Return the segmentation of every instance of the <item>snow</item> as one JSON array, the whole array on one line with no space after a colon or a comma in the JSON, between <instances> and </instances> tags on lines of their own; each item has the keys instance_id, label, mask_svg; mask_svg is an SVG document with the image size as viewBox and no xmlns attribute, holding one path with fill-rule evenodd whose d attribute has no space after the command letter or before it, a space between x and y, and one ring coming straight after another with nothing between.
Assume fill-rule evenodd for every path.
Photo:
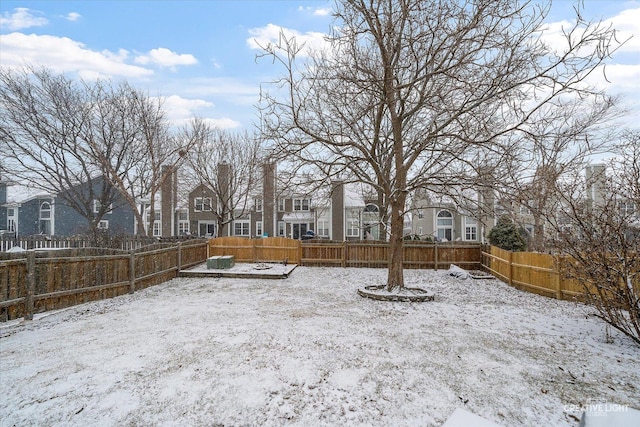
<instances>
[{"instance_id":1,"label":"snow","mask_svg":"<svg viewBox=\"0 0 640 427\"><path fill-rule=\"evenodd\" d=\"M460 408L457 408L453 413L442 426L443 427L499 427L499 425L490 421L488 421L470 412Z\"/></svg>"},{"instance_id":2,"label":"snow","mask_svg":"<svg viewBox=\"0 0 640 427\"><path fill-rule=\"evenodd\" d=\"M585 404L594 401L640 409L640 349L628 338L614 332L612 343L606 339L604 323L588 315L589 308L573 302L560 301L518 291L497 280L462 280L449 276L447 271L405 270L405 285L435 292L435 301L418 303L376 301L356 295L359 287L384 283L387 270L297 267L287 279L180 278L125 296L36 315L34 321L13 321L0 325L0 375L4 390L0 397L0 426L25 425L159 425L164 426L257 425L301 425L441 426L458 408L501 426L557 425L577 426Z\"/></svg>"}]
</instances>

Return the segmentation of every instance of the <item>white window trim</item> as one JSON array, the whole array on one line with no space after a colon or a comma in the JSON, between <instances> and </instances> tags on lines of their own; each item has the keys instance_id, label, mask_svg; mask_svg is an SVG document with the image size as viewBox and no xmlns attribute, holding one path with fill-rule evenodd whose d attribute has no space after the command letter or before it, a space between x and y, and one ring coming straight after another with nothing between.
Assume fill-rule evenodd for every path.
<instances>
[{"instance_id":1,"label":"white window trim","mask_svg":"<svg viewBox=\"0 0 640 427\"><path fill-rule=\"evenodd\" d=\"M346 236L349 237L360 237L360 224L358 219L347 219L346 228Z\"/></svg>"},{"instance_id":2,"label":"white window trim","mask_svg":"<svg viewBox=\"0 0 640 427\"><path fill-rule=\"evenodd\" d=\"M212 198L210 197L195 197L194 200L194 211L197 212L208 212L212 211ZM206 203L205 205L205 201L208 201L208 209L205 209ZM199 210L198 207L199 203L201 207Z\"/></svg>"},{"instance_id":3,"label":"white window trim","mask_svg":"<svg viewBox=\"0 0 640 427\"><path fill-rule=\"evenodd\" d=\"M46 220L50 221L51 220L52 210L52 204L49 202L45 201L40 204L39 213L39 220L43 221L43 220L47 221ZM46 218L42 216L43 211L48 213L48 215ZM45 204L49 207L46 209L42 209Z\"/></svg>"},{"instance_id":4,"label":"white window trim","mask_svg":"<svg viewBox=\"0 0 640 427\"><path fill-rule=\"evenodd\" d=\"M93 213L95 214L99 213L101 207L100 200L96 199L94 199L93 202ZM113 204L111 203L107 212L104 213L108 214L112 214L113 208Z\"/></svg>"},{"instance_id":5,"label":"white window trim","mask_svg":"<svg viewBox=\"0 0 640 427\"><path fill-rule=\"evenodd\" d=\"M467 241L477 241L478 239L478 221L474 218L465 217L464 234L464 240ZM476 237L474 238L469 238L468 235L471 234ZM470 229L474 229L471 233Z\"/></svg>"},{"instance_id":6,"label":"white window trim","mask_svg":"<svg viewBox=\"0 0 640 427\"><path fill-rule=\"evenodd\" d=\"M248 220L235 220L233 223L234 236L240 236L247 237L251 235L250 225L250 221ZM243 232L240 234L236 234L236 224L242 224L241 231ZM246 225L246 229L245 231L245 227Z\"/></svg>"},{"instance_id":7,"label":"white window trim","mask_svg":"<svg viewBox=\"0 0 640 427\"><path fill-rule=\"evenodd\" d=\"M447 240L452 240L455 238L454 233L454 217L453 213L449 210L445 209L442 209L437 212L435 217L436 229L436 236L440 239L446 239L446 230L451 230L450 236L452 238ZM443 225L438 221L445 220L450 221L450 224ZM443 212L447 212L451 215L442 217L438 216ZM442 236L440 235L442 230Z\"/></svg>"},{"instance_id":8,"label":"white window trim","mask_svg":"<svg viewBox=\"0 0 640 427\"><path fill-rule=\"evenodd\" d=\"M318 220L317 225L317 235L323 237L328 237L329 235L329 221L327 220Z\"/></svg>"},{"instance_id":9,"label":"white window trim","mask_svg":"<svg viewBox=\"0 0 640 427\"><path fill-rule=\"evenodd\" d=\"M161 223L157 221L155 221L153 225L153 236L157 237L161 235Z\"/></svg>"},{"instance_id":10,"label":"white window trim","mask_svg":"<svg viewBox=\"0 0 640 427\"><path fill-rule=\"evenodd\" d=\"M294 198L293 201L293 211L297 211L301 212L306 211L310 211L311 202L311 198ZM299 204L298 208L296 208L296 204ZM305 207L305 200L306 202L306 210Z\"/></svg>"}]
</instances>

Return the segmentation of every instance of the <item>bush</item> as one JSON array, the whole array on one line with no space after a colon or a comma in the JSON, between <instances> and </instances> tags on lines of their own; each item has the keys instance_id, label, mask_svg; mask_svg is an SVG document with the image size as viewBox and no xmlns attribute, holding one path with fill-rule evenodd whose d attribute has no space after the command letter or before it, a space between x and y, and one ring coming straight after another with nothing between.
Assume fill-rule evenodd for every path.
<instances>
[{"instance_id":1,"label":"bush","mask_svg":"<svg viewBox=\"0 0 640 427\"><path fill-rule=\"evenodd\" d=\"M507 217L501 217L496 225L492 229L489 234L489 240L492 245L510 251L522 251L526 250L526 243L516 225Z\"/></svg>"}]
</instances>

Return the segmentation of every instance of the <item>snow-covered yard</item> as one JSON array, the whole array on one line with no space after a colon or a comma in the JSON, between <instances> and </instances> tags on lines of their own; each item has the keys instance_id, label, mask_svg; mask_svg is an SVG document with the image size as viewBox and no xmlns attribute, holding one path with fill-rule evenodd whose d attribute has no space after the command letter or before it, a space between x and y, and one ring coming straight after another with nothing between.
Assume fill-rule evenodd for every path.
<instances>
[{"instance_id":1,"label":"snow-covered yard","mask_svg":"<svg viewBox=\"0 0 640 427\"><path fill-rule=\"evenodd\" d=\"M287 280L204 278L177 279L133 294L40 315L33 322L14 321L0 326L0 425L159 425L166 426L257 425L318 425L439 426L459 407L504 426L577 425L581 407L597 401L640 408L640 349L626 338L613 332L613 342L608 342L603 323L586 315L588 308L568 301L558 301L515 290L496 280L459 280L444 272L406 270L406 285L435 291L436 301L421 303L383 302L361 298L355 291L363 285L384 283L385 269L297 268Z\"/></svg>"}]
</instances>

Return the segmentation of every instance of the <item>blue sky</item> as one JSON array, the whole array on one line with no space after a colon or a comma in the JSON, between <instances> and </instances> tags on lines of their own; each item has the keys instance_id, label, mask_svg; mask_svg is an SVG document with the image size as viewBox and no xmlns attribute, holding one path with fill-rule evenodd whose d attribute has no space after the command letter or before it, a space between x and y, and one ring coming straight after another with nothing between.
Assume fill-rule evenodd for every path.
<instances>
[{"instance_id":1,"label":"blue sky","mask_svg":"<svg viewBox=\"0 0 640 427\"><path fill-rule=\"evenodd\" d=\"M177 124L197 114L224 128L250 128L257 120L255 107L261 83L274 79L282 70L265 59L256 61L257 48L254 40L274 40L281 28L311 43L318 43L331 26L331 1L264 0L136 1L26 1L4 0L0 3L0 65L14 66L27 62L85 78L108 77L115 80L124 79L154 95L163 96L171 120ZM607 74L611 83L600 81L612 93L622 93L631 112L626 122L638 126L640 119L640 1L605 1L585 0L585 16L594 19L602 19L619 29L623 38L636 35L608 64ZM550 28L560 28L559 23L572 19L573 0L555 1L549 18Z\"/></svg>"}]
</instances>

